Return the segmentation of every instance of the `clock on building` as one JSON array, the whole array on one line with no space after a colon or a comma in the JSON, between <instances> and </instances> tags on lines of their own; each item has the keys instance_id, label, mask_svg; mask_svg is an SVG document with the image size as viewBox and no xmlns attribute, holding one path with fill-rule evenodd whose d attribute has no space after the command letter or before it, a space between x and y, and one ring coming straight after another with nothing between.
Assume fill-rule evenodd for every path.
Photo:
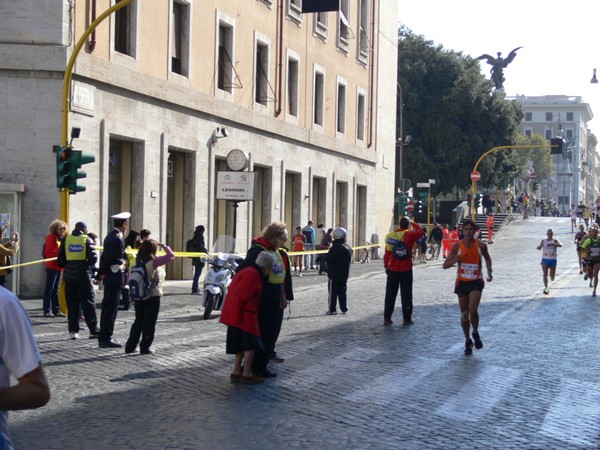
<instances>
[{"instance_id":1,"label":"clock on building","mask_svg":"<svg viewBox=\"0 0 600 450\"><path fill-rule=\"evenodd\" d=\"M249 163L249 159L247 154L243 150L239 149L233 149L228 153L227 158L227 165L230 170L235 171L240 171L244 170L248 167Z\"/></svg>"}]
</instances>

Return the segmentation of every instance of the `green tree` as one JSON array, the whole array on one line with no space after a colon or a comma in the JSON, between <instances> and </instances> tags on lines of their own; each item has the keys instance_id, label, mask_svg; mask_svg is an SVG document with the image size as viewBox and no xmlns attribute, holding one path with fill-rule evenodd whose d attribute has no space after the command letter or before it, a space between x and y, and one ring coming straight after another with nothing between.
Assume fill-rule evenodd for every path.
<instances>
[{"instance_id":1,"label":"green tree","mask_svg":"<svg viewBox=\"0 0 600 450\"><path fill-rule=\"evenodd\" d=\"M483 153L493 147L503 145L514 145L522 116L521 106L494 92L493 83L482 74L477 60L457 52L446 50L440 45L434 46L432 42L406 28L400 28L399 33L399 57L398 80L402 97L397 106L402 107L403 135L412 135L412 142L404 151L404 175L414 183L432 178L436 179L436 188L445 193L468 187L473 166ZM483 187L506 183L522 169L517 152L507 151L485 157L479 166Z\"/></svg>"}]
</instances>

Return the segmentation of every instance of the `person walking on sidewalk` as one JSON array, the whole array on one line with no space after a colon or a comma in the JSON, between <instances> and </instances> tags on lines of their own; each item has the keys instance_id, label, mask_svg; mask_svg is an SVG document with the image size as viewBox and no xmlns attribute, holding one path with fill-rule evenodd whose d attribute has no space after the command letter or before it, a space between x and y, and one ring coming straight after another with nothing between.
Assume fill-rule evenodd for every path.
<instances>
[{"instance_id":1,"label":"person walking on sidewalk","mask_svg":"<svg viewBox=\"0 0 600 450\"><path fill-rule=\"evenodd\" d=\"M146 273L151 286L150 297L145 300L134 300L135 315L135 319L131 327L129 337L125 346L125 354L133 353L139 342L140 348L140 354L152 354L155 352L151 348L154 338L156 325L160 308L160 300L163 293L162 286L162 282L165 277L164 269L161 267L174 259L175 255L168 245L160 244L151 238L142 242L139 248L136 265L143 264ZM156 254L160 247L166 254L157 257Z\"/></svg>"},{"instance_id":2,"label":"person walking on sidewalk","mask_svg":"<svg viewBox=\"0 0 600 450\"><path fill-rule=\"evenodd\" d=\"M87 225L81 221L76 223L73 233L62 238L57 259L58 265L62 268L65 285L65 295L67 304L68 330L72 340L78 339L80 328L80 311L82 311L89 330L89 339L97 339L99 332L95 304L95 295L92 269L98 260L93 241L87 234Z\"/></svg>"},{"instance_id":3,"label":"person walking on sidewalk","mask_svg":"<svg viewBox=\"0 0 600 450\"><path fill-rule=\"evenodd\" d=\"M333 243L326 256L328 271L328 290L329 294L327 315L333 315L337 314L336 306L339 298L340 309L343 315L348 311L347 302L347 285L352 257L352 249L346 242L346 230L340 227L333 230Z\"/></svg>"},{"instance_id":4,"label":"person walking on sidewalk","mask_svg":"<svg viewBox=\"0 0 600 450\"><path fill-rule=\"evenodd\" d=\"M593 284L593 291L592 296L595 297L598 283L598 273L600 269L600 239L598 236L598 232L599 228L597 224L592 224L588 231L589 237L582 243L582 251L587 252L586 262L588 271L586 276L590 278L590 284Z\"/></svg>"},{"instance_id":5,"label":"person walking on sidewalk","mask_svg":"<svg viewBox=\"0 0 600 450\"><path fill-rule=\"evenodd\" d=\"M548 283L548 273L550 270L550 277L551 281L554 281L557 263L557 248L563 246L558 239L553 238L553 229L547 229L547 238L542 240L537 247L537 250L542 250L542 256L541 265L543 273L544 290L543 291L544 294L549 294Z\"/></svg>"},{"instance_id":6,"label":"person walking on sidewalk","mask_svg":"<svg viewBox=\"0 0 600 450\"><path fill-rule=\"evenodd\" d=\"M412 325L413 299L413 274L412 251L416 241L423 236L424 232L416 222L412 222L406 217L402 217L398 229L387 234L385 238L384 267L387 275L384 311L384 326L393 324L392 317L398 292L400 290L403 318L403 325Z\"/></svg>"},{"instance_id":7,"label":"person walking on sidewalk","mask_svg":"<svg viewBox=\"0 0 600 450\"><path fill-rule=\"evenodd\" d=\"M257 257L254 263L237 272L228 290L227 298L219 321L227 326L226 354L235 354L234 367L230 377L230 381L251 384L256 384L264 382L264 378L252 375L252 364L256 349L261 348L258 312L263 290L263 286L268 275L272 272L276 257L271 253L262 251Z\"/></svg>"},{"instance_id":8,"label":"person walking on sidewalk","mask_svg":"<svg viewBox=\"0 0 600 450\"><path fill-rule=\"evenodd\" d=\"M206 228L202 225L198 225L195 229L193 237L186 243L186 252L200 252L208 254L208 250L206 248L204 234ZM197 256L198 257L192 257L192 263L194 271L192 284L191 288L192 294L200 294L199 282L201 274L205 264L201 257Z\"/></svg>"},{"instance_id":9,"label":"person walking on sidewalk","mask_svg":"<svg viewBox=\"0 0 600 450\"><path fill-rule=\"evenodd\" d=\"M492 261L487 249L487 245L479 240L474 239L476 224L470 219L463 221L462 230L464 237L453 245L448 256L442 265L445 270L458 264L458 269L454 292L457 294L461 313L461 325L465 339L465 355L472 355L473 341L476 349L484 348L478 331L479 319L478 308L484 286L482 270L482 256L485 260L488 282L492 282ZM470 333L471 327L473 340L471 340Z\"/></svg>"}]
</instances>

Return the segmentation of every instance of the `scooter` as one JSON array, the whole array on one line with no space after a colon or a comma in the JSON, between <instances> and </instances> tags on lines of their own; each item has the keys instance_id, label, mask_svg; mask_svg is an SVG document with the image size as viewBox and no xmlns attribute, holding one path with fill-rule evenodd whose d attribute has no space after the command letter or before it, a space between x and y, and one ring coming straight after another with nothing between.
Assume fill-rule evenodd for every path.
<instances>
[{"instance_id":1,"label":"scooter","mask_svg":"<svg viewBox=\"0 0 600 450\"><path fill-rule=\"evenodd\" d=\"M203 316L204 320L208 320L212 312L221 310L225 301L228 289L234 275L235 270L238 266L237 261L243 259L241 256L229 253L219 252L211 256L203 259L208 265L203 287L203 303L204 311ZM229 250L233 252L233 248L228 244ZM220 246L215 244L214 248L219 248Z\"/></svg>"}]
</instances>

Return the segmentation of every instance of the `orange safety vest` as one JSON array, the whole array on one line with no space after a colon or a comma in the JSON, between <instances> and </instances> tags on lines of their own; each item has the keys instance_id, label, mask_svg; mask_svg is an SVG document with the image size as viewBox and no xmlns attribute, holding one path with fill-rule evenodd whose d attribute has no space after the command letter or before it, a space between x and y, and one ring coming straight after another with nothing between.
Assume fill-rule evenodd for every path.
<instances>
[{"instance_id":1,"label":"orange safety vest","mask_svg":"<svg viewBox=\"0 0 600 450\"><path fill-rule=\"evenodd\" d=\"M475 240L474 244L471 248L467 248L462 240L458 241L459 247L459 254L461 258L458 266L457 281L474 281L483 278L482 274L481 251L479 241Z\"/></svg>"}]
</instances>

